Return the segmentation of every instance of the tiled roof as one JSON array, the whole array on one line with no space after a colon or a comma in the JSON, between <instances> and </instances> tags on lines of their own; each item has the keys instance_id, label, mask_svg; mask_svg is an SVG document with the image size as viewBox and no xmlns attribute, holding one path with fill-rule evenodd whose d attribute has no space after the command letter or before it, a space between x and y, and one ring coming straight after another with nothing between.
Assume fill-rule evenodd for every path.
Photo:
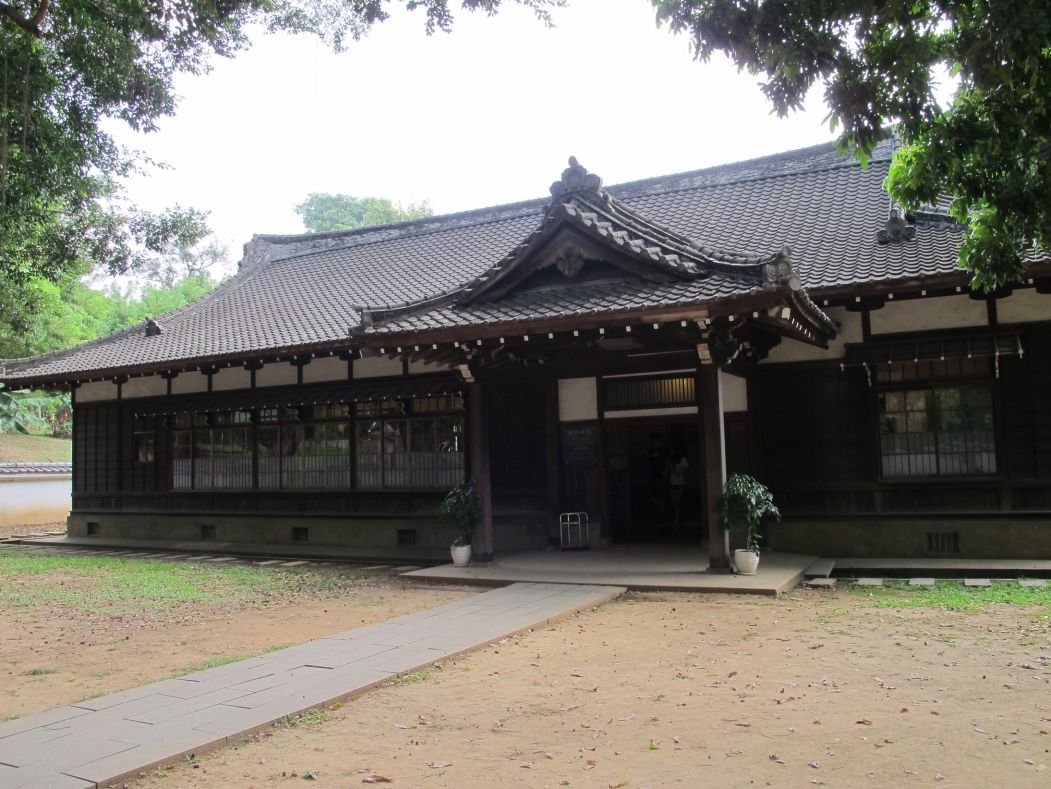
<instances>
[{"instance_id":1,"label":"tiled roof","mask_svg":"<svg viewBox=\"0 0 1051 789\"><path fill-rule=\"evenodd\" d=\"M239 273L209 295L182 310L158 318L162 333L149 337L139 325L72 349L7 363L0 379L12 382L72 379L178 366L216 358L235 358L345 343L351 328L361 325L363 309L396 307L454 292L495 265L541 225L550 200L538 200L349 232L293 236L257 236L247 245ZM889 201L881 186L892 150L888 142L877 149L867 170L825 145L766 158L611 187L607 191L637 214L705 247L761 257L787 244L804 288L814 290L887 280L953 273L961 231L953 222L921 222L915 240L880 245L875 238L888 216ZM538 316L624 309L625 304L679 304L748 292L754 285L729 275L711 275L696 281L593 284L577 292L513 294L497 303L472 305L451 316L439 301L432 310L446 320L488 322ZM426 319L426 310L397 318L413 325Z\"/></svg>"},{"instance_id":2,"label":"tiled roof","mask_svg":"<svg viewBox=\"0 0 1051 789\"><path fill-rule=\"evenodd\" d=\"M40 462L38 463L0 463L0 476L31 476L53 474L70 474L72 470L72 464L68 462Z\"/></svg>"}]
</instances>

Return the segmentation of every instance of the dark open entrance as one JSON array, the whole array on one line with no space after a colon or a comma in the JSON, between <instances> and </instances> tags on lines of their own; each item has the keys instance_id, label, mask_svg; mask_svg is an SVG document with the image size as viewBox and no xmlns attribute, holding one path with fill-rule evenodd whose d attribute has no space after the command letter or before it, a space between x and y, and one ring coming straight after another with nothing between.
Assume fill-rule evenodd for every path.
<instances>
[{"instance_id":1,"label":"dark open entrance","mask_svg":"<svg viewBox=\"0 0 1051 789\"><path fill-rule=\"evenodd\" d=\"M605 424L608 467L609 514L613 541L618 542L699 542L701 538L702 509L700 437L697 417L609 419Z\"/></svg>"}]
</instances>

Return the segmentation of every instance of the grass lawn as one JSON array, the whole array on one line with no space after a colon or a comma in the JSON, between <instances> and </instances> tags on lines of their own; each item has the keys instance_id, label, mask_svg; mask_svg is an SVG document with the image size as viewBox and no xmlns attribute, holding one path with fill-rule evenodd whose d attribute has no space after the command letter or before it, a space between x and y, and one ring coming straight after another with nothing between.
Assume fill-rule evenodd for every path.
<instances>
[{"instance_id":1,"label":"grass lawn","mask_svg":"<svg viewBox=\"0 0 1051 789\"><path fill-rule=\"evenodd\" d=\"M931 587L911 586L905 581L892 581L884 581L884 588L854 587L851 593L865 599L869 605L880 608L936 608L966 612L976 612L997 604L1017 606L1043 606L1051 614L1051 587L1047 582L1037 587L1024 587L1013 581L993 581L990 587L967 587L958 581L938 581Z\"/></svg>"},{"instance_id":2,"label":"grass lawn","mask_svg":"<svg viewBox=\"0 0 1051 789\"><path fill-rule=\"evenodd\" d=\"M0 463L57 462L67 462L71 460L72 443L70 439L58 438L48 436L1 433L0 438Z\"/></svg>"},{"instance_id":3,"label":"grass lawn","mask_svg":"<svg viewBox=\"0 0 1051 789\"><path fill-rule=\"evenodd\" d=\"M58 607L70 612L116 616L141 613L185 604L236 606L248 603L265 606L272 601L291 597L348 592L359 582L353 573L299 568L274 569L240 565L228 566L190 562L134 561L114 558L28 556L16 553L0 553L0 608Z\"/></svg>"}]
</instances>

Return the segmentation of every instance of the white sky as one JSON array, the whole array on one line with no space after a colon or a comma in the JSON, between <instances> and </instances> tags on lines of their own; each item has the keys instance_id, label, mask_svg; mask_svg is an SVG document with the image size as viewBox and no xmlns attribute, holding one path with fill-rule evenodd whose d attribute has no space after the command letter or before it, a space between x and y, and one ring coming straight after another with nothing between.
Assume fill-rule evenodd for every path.
<instances>
[{"instance_id":1,"label":"white sky","mask_svg":"<svg viewBox=\"0 0 1051 789\"><path fill-rule=\"evenodd\" d=\"M252 48L233 59L218 59L211 74L177 81L181 101L175 116L163 121L158 132L140 138L123 131L118 138L172 167L129 183L131 199L153 210L177 203L211 211L210 224L220 242L230 245L231 269L253 233L296 233L304 230L293 209L311 190L386 197L403 203L428 199L438 214L544 196L572 154L608 184L701 168L832 140L819 94L811 97L806 111L782 120L773 115L755 80L722 60L704 64L692 61L687 39L656 28L648 0L570 0L571 7L554 10L557 28L545 29L529 11L508 3L494 18L460 12L454 32L425 37L422 14L398 13L344 53L334 54L313 37L258 35Z\"/></svg>"}]
</instances>

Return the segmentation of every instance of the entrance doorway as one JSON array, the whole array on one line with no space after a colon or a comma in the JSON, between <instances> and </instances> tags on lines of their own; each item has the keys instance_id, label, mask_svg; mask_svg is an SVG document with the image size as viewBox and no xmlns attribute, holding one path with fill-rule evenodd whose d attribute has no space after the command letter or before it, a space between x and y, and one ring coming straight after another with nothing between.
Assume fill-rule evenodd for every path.
<instances>
[{"instance_id":1,"label":"entrance doorway","mask_svg":"<svg viewBox=\"0 0 1051 789\"><path fill-rule=\"evenodd\" d=\"M607 456L609 509L612 537L615 542L700 542L702 514L700 437L697 419L638 418L605 421Z\"/></svg>"}]
</instances>

